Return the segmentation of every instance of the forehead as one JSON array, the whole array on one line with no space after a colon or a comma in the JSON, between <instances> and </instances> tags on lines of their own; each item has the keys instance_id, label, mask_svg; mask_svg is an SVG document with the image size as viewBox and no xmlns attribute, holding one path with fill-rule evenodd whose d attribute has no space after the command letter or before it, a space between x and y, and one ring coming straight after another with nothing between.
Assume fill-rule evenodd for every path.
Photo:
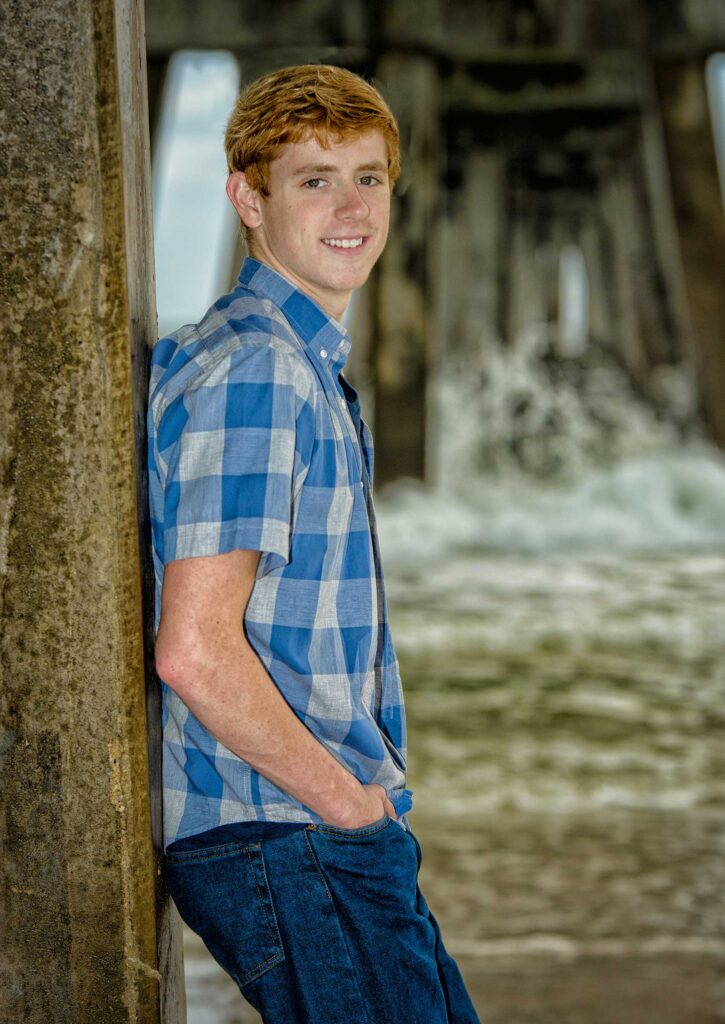
<instances>
[{"instance_id":1,"label":"forehead","mask_svg":"<svg viewBox=\"0 0 725 1024\"><path fill-rule=\"evenodd\" d=\"M334 136L328 136L319 141L311 132L300 141L285 144L270 165L270 173L294 174L303 172L309 169L352 170L377 166L387 169L388 160L387 147L382 132L376 129L362 134L340 139Z\"/></svg>"}]
</instances>

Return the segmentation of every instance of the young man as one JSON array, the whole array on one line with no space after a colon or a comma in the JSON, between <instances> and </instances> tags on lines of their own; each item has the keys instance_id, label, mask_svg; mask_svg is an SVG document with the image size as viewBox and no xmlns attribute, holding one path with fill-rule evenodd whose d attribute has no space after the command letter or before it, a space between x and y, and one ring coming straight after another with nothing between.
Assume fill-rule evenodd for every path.
<instances>
[{"instance_id":1,"label":"young man","mask_svg":"<svg viewBox=\"0 0 725 1024\"><path fill-rule=\"evenodd\" d=\"M400 678L388 627L371 494L372 447L355 392L342 375L351 340L339 322L353 289L363 285L387 238L391 190L399 171L398 127L381 96L361 78L340 68L301 65L259 79L240 96L227 129L228 193L247 235L249 250L235 290L218 301L200 322L158 342L153 354L149 424L151 502L157 590L157 668L164 685L164 813L168 886L181 913L269 1024L440 1024L478 1021L464 987L416 883L421 851L404 818L412 796L405 788L405 728Z\"/></svg>"}]
</instances>

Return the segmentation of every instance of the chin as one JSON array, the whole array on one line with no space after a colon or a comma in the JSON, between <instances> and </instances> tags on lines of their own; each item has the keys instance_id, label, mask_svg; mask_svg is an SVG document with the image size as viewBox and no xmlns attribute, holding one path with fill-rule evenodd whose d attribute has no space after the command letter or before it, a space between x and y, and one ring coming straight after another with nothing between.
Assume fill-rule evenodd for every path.
<instances>
[{"instance_id":1,"label":"chin","mask_svg":"<svg viewBox=\"0 0 725 1024\"><path fill-rule=\"evenodd\" d=\"M342 290L351 290L359 288L368 280L372 267L367 267L345 276L344 280L342 279L335 284Z\"/></svg>"}]
</instances>

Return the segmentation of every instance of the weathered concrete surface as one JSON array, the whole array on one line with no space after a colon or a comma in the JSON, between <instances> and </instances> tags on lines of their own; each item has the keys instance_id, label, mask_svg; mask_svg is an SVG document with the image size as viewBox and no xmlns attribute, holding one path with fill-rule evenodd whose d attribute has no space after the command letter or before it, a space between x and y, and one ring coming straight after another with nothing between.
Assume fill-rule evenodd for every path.
<instances>
[{"instance_id":1,"label":"weathered concrete surface","mask_svg":"<svg viewBox=\"0 0 725 1024\"><path fill-rule=\"evenodd\" d=\"M398 120L404 161L393 204L389 240L372 282L372 363L375 397L376 479L379 485L403 476L425 477L427 407L426 394L428 370L439 325L434 321L436 277L432 263L437 252L430 243L439 191L439 112L440 90L436 68L425 56L394 56L382 59L376 71L376 79Z\"/></svg>"},{"instance_id":2,"label":"weathered concrete surface","mask_svg":"<svg viewBox=\"0 0 725 1024\"><path fill-rule=\"evenodd\" d=\"M50 6L12 0L4 6L0 71L3 99L4 228L1 236L2 298L6 312L2 335L3 398L0 407L2 494L0 501L0 609L2 613L0 724L0 889L0 1020L28 1024L147 1022L160 1020L160 976L157 968L155 896L157 873L151 836L135 438L141 439L146 344L154 332L153 276L151 270L142 18L139 6L130 0L55 0ZM171 998L166 1000L166 1021L179 1020ZM132 396L132 357L135 362L136 402Z\"/></svg>"},{"instance_id":3,"label":"weathered concrete surface","mask_svg":"<svg viewBox=\"0 0 725 1024\"><path fill-rule=\"evenodd\" d=\"M662 62L657 68L657 82L661 100L676 219L683 259L684 276L691 317L702 408L710 433L721 447L725 447L725 344L722 339L725 320L725 275L723 271L723 254L725 250L725 223L703 64L701 60L674 60Z\"/></svg>"}]
</instances>

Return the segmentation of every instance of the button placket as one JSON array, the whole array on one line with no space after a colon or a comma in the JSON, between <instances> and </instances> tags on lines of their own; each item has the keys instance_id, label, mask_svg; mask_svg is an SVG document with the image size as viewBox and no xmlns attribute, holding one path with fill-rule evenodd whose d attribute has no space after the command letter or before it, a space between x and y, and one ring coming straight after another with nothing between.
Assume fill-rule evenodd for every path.
<instances>
[{"instance_id":1,"label":"button placket","mask_svg":"<svg viewBox=\"0 0 725 1024\"><path fill-rule=\"evenodd\" d=\"M331 384L338 409L337 415L338 421L351 440L360 477L362 478L364 471L363 456L352 415L349 409L348 404L344 396L340 395L336 385ZM328 391L327 384L325 390Z\"/></svg>"}]
</instances>

